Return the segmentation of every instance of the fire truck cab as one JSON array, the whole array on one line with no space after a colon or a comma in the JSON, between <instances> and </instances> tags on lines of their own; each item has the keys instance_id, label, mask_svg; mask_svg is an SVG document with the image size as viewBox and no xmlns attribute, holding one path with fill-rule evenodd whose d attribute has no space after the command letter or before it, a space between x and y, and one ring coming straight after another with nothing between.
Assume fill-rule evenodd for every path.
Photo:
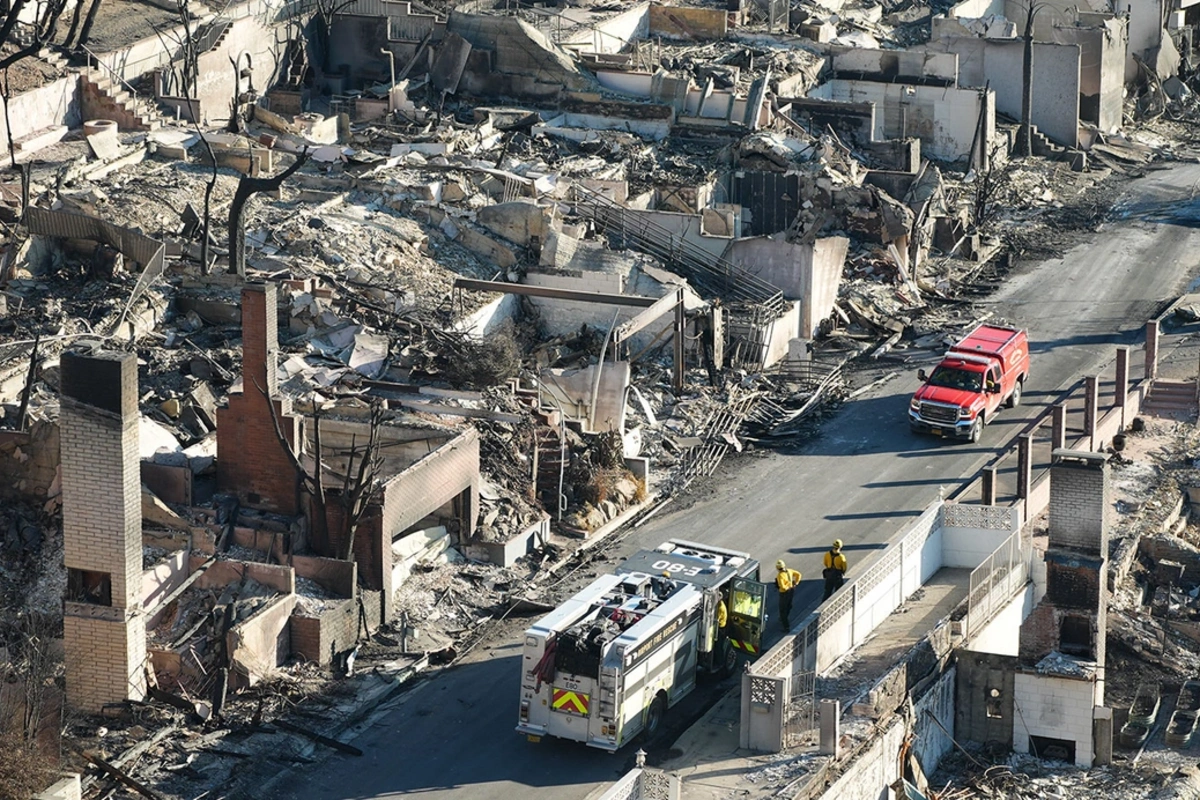
<instances>
[{"instance_id":1,"label":"fire truck cab","mask_svg":"<svg viewBox=\"0 0 1200 800\"><path fill-rule=\"evenodd\" d=\"M725 677L735 671L741 654L757 657L765 619L766 586L758 581L759 565L749 554L673 539L654 550L638 551L609 575L601 576L527 630L522 663L518 731L535 741L546 735L579 741L612 752L642 732L652 739L660 732L668 709L690 692L703 672Z\"/></svg>"}]
</instances>

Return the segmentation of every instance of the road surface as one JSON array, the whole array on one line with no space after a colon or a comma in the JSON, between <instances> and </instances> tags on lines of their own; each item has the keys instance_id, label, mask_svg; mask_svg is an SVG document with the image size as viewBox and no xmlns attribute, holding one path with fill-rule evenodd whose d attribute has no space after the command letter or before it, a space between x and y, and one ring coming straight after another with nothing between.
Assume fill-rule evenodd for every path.
<instances>
[{"instance_id":1,"label":"road surface","mask_svg":"<svg viewBox=\"0 0 1200 800\"><path fill-rule=\"evenodd\" d=\"M1019 266L989 302L997 316L1029 328L1034 362L1022 407L1002 413L976 446L912 436L906 422L906 401L917 385L915 369L851 402L823 425L821 435L795 452L744 460L714 481L712 493L675 512L664 511L620 543L620 555L676 537L754 552L766 566L782 557L806 575L793 622L819 599L820 556L834 537L844 540L853 570L944 490L948 493L988 460L1064 387L1108 364L1116 344L1139 344L1145 321L1200 273L1200 164L1154 172L1127 185L1111 222L1060 258ZM380 714L354 743L367 753L361 758L338 756L296 775L274 796L323 800L394 797L414 793L426 798L553 800L581 799L630 768L634 746L613 756L554 740L531 745L514 733L520 640L492 642L488 660L472 663L435 677Z\"/></svg>"}]
</instances>

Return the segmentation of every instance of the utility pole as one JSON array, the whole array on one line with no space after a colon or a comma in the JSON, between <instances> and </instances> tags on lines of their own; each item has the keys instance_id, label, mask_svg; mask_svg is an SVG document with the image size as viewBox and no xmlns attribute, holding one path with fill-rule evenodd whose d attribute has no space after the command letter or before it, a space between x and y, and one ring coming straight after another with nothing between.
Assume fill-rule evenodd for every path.
<instances>
[{"instance_id":1,"label":"utility pole","mask_svg":"<svg viewBox=\"0 0 1200 800\"><path fill-rule=\"evenodd\" d=\"M1024 34L1023 75L1022 112L1019 145L1020 154L1026 158L1032 156L1032 127L1031 123L1032 109L1033 49L1033 26L1036 9L1035 5L1031 0L1028 9Z\"/></svg>"}]
</instances>

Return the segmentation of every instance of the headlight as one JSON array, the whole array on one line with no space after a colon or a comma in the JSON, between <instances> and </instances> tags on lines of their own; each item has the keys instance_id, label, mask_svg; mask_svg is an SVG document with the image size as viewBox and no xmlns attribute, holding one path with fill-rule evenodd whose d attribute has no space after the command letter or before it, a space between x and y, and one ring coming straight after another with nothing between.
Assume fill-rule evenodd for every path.
<instances>
[{"instance_id":1,"label":"headlight","mask_svg":"<svg viewBox=\"0 0 1200 800\"><path fill-rule=\"evenodd\" d=\"M920 400L914 397L910 401L910 410L916 411L920 411Z\"/></svg>"},{"instance_id":2,"label":"headlight","mask_svg":"<svg viewBox=\"0 0 1200 800\"><path fill-rule=\"evenodd\" d=\"M969 418L973 416L972 409L964 407L960 407L958 415L960 419L965 419Z\"/></svg>"}]
</instances>

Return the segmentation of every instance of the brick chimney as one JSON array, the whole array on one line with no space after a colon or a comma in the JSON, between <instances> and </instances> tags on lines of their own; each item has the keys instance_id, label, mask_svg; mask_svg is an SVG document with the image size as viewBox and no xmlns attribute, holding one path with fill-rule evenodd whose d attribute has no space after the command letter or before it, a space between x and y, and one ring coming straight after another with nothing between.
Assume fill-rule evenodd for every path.
<instances>
[{"instance_id":1,"label":"brick chimney","mask_svg":"<svg viewBox=\"0 0 1200 800\"><path fill-rule=\"evenodd\" d=\"M145 696L145 622L142 605L142 529L139 448L138 373L134 353L100 352L66 352L61 359L61 455L63 510L64 560L69 577L64 607L64 644L68 703L75 708L96 713L106 704Z\"/></svg>"},{"instance_id":2,"label":"brick chimney","mask_svg":"<svg viewBox=\"0 0 1200 800\"><path fill-rule=\"evenodd\" d=\"M1054 549L1065 548L1098 555L1102 558L1106 556L1108 548L1107 511L1110 505L1107 458L1104 454L1064 449L1054 450L1050 481L1049 530L1049 548Z\"/></svg>"},{"instance_id":3,"label":"brick chimney","mask_svg":"<svg viewBox=\"0 0 1200 800\"><path fill-rule=\"evenodd\" d=\"M1103 454L1063 449L1055 449L1050 474L1049 545L1045 555L1047 570L1047 593L1022 626L1020 652L1023 661L1035 663L1053 650L1091 661L1102 667L1105 661L1107 586L1107 510L1110 498L1107 457Z\"/></svg>"},{"instance_id":4,"label":"brick chimney","mask_svg":"<svg viewBox=\"0 0 1200 800\"><path fill-rule=\"evenodd\" d=\"M242 503L250 507L291 515L299 513L298 476L287 452L278 440L271 412L272 405L284 435L293 448L300 439L300 419L291 416L291 399L278 397L277 289L275 284L246 284L242 289L243 366L241 391L230 393L227 407L218 408L217 431L217 470L219 491L238 494Z\"/></svg>"}]
</instances>

